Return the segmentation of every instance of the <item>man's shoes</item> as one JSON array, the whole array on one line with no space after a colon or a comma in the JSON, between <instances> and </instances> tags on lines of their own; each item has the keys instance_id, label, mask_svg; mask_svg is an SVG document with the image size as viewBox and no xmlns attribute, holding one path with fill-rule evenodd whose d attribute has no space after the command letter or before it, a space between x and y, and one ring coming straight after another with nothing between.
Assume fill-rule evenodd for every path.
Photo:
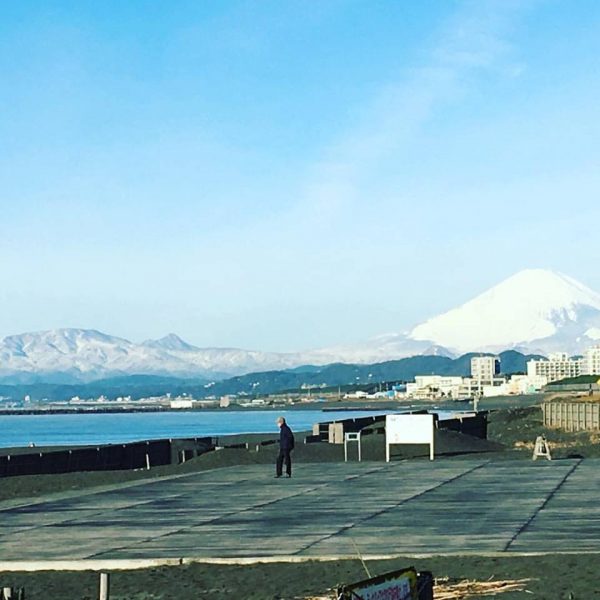
<instances>
[{"instance_id":1,"label":"man's shoes","mask_svg":"<svg viewBox=\"0 0 600 600\"><path fill-rule=\"evenodd\" d=\"M287 478L291 478L291 474L287 474L286 476Z\"/></svg>"},{"instance_id":2,"label":"man's shoes","mask_svg":"<svg viewBox=\"0 0 600 600\"><path fill-rule=\"evenodd\" d=\"M280 475L275 475L274 478L279 478L282 476Z\"/></svg>"}]
</instances>

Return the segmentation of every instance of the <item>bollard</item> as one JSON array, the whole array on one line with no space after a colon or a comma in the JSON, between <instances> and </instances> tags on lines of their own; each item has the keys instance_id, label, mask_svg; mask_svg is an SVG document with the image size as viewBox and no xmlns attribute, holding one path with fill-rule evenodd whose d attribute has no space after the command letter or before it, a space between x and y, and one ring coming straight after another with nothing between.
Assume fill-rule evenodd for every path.
<instances>
[{"instance_id":1,"label":"bollard","mask_svg":"<svg viewBox=\"0 0 600 600\"><path fill-rule=\"evenodd\" d=\"M109 600L109 573L100 573L100 581L99 596L99 600Z\"/></svg>"}]
</instances>

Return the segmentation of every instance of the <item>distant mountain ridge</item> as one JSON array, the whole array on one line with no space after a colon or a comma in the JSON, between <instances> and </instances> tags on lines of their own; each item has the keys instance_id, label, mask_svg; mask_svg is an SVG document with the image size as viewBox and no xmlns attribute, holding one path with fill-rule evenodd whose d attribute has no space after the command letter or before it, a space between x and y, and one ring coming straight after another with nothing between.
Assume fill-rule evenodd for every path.
<instances>
[{"instance_id":1,"label":"distant mountain ridge","mask_svg":"<svg viewBox=\"0 0 600 600\"><path fill-rule=\"evenodd\" d=\"M0 341L0 382L11 383L45 382L64 383L87 382L108 377L138 374L216 380L247 373L289 369L311 365L318 367L334 363L372 364L414 356L432 356L452 358L471 351L496 353L510 348L525 353L545 354L559 350L575 354L600 341L600 295L568 276L542 269L529 269L516 274L466 303L418 325L406 332L381 335L355 345L343 345L302 352L277 353L233 348L201 348L188 343L173 333L158 340L147 340L140 344L94 330L78 329L62 329L9 336Z\"/></svg>"},{"instance_id":2,"label":"distant mountain ridge","mask_svg":"<svg viewBox=\"0 0 600 600\"><path fill-rule=\"evenodd\" d=\"M83 398L96 398L103 395L110 399L129 395L134 399L163 395L169 393L175 395L190 394L199 399L211 396L219 397L227 394L258 395L302 391L308 393L307 388L312 388L312 394L318 394L321 387L354 386L375 385L379 382L410 381L417 375L434 373L442 375L467 376L470 371L470 361L474 354L470 353L455 359L439 356L418 356L368 365L334 364L321 367L309 366L298 368L260 372L242 375L214 382L196 379L185 379L148 375L135 375L109 378L87 383L70 384L40 383L13 385L0 385L0 396L19 400L28 395L34 400L63 401L75 396ZM500 353L502 371L506 374L525 371L527 361L538 356L520 354L514 350Z\"/></svg>"}]
</instances>

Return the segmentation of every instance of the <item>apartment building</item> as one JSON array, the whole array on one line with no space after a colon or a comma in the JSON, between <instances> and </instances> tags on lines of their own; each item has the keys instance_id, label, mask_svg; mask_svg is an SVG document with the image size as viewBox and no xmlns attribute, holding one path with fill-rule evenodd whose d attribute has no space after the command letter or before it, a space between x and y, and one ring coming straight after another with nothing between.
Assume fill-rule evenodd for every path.
<instances>
[{"instance_id":1,"label":"apartment building","mask_svg":"<svg viewBox=\"0 0 600 600\"><path fill-rule=\"evenodd\" d=\"M532 360L528 361L527 366L527 373L530 378L541 377L545 377L549 383L563 379L573 377L577 377L583 373L584 363L584 359L572 358L566 353L553 353L548 356L548 359ZM600 365L600 355L598 359Z\"/></svg>"},{"instance_id":2,"label":"apartment building","mask_svg":"<svg viewBox=\"0 0 600 600\"><path fill-rule=\"evenodd\" d=\"M480 387L484 385L493 385L496 378L500 371L500 359L496 356L479 356L471 358L471 377L474 383L475 383Z\"/></svg>"},{"instance_id":3,"label":"apartment building","mask_svg":"<svg viewBox=\"0 0 600 600\"><path fill-rule=\"evenodd\" d=\"M589 348L584 354L582 361L582 374L587 375L595 375L600 374L600 346L594 346L596 347Z\"/></svg>"}]
</instances>

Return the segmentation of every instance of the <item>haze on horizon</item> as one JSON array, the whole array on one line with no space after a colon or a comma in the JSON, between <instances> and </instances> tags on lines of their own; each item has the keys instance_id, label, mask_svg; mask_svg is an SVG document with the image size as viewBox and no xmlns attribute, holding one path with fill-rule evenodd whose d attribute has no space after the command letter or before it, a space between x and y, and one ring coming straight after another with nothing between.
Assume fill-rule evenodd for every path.
<instances>
[{"instance_id":1,"label":"haze on horizon","mask_svg":"<svg viewBox=\"0 0 600 600\"><path fill-rule=\"evenodd\" d=\"M0 16L0 335L64 327L93 328L136 341L175 332L196 346L226 346L288 351L345 343L404 329L463 302L525 267L543 267L562 272L600 290L598 227L600 220L600 80L600 4L589 0L572 3L557 0L413 2L330 0L322 2L123 2L82 3L51 1L2 4Z\"/></svg>"}]
</instances>

